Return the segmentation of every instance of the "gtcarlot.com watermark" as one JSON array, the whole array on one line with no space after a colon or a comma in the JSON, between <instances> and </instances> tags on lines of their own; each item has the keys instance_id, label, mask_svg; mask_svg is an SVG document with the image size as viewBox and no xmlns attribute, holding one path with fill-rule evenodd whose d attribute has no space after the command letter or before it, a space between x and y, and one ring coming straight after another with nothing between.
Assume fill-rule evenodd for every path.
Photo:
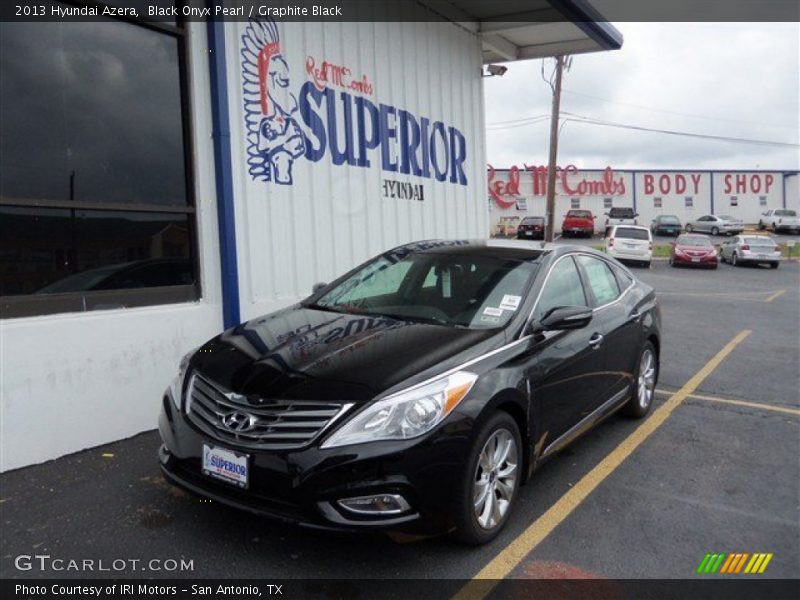
<instances>
[{"instance_id":1,"label":"gtcarlot.com watermark","mask_svg":"<svg viewBox=\"0 0 800 600\"><path fill-rule=\"evenodd\" d=\"M60 572L118 572L141 571L164 572L181 572L194 571L194 564L193 559L174 559L170 558L162 559L158 558L148 559L126 558L104 559L65 559L43 554L29 555L24 554L17 556L14 560L15 567L18 571L29 572L43 572L47 571Z\"/></svg>"}]
</instances>

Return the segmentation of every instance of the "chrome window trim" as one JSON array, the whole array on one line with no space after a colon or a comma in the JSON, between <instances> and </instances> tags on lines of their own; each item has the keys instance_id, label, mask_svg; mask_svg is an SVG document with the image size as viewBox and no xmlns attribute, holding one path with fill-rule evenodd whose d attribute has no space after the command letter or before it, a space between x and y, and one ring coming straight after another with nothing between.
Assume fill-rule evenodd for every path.
<instances>
[{"instance_id":1,"label":"chrome window trim","mask_svg":"<svg viewBox=\"0 0 800 600\"><path fill-rule=\"evenodd\" d=\"M554 267L562 260L568 257L574 257L579 255L583 255L598 259L604 262L611 268L612 263L604 256L589 252L577 250L568 252L557 259L550 266L546 274L525 324L518 341L531 336L524 334L533 320L533 315L539 303L544 288ZM606 308L620 301L634 286L637 281L629 269L620 263L622 270L631 277L631 282L624 290L620 291L619 295L612 301L591 309L593 313Z\"/></svg>"}]
</instances>

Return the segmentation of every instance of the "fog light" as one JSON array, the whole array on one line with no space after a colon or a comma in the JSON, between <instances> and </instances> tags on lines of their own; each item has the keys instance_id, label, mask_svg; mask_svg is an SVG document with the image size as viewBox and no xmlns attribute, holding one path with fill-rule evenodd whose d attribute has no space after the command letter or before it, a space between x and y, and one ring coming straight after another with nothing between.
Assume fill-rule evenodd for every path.
<instances>
[{"instance_id":1,"label":"fog light","mask_svg":"<svg viewBox=\"0 0 800 600\"><path fill-rule=\"evenodd\" d=\"M379 495L363 496L337 500L341 507L350 512L363 515L385 515L402 513L409 510L410 506L403 496L396 494L377 494Z\"/></svg>"}]
</instances>

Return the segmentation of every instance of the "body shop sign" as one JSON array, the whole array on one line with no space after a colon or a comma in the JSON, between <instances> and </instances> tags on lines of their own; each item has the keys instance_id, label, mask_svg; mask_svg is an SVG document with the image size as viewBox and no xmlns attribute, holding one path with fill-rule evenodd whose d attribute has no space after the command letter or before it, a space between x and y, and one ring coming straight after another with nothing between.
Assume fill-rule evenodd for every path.
<instances>
[{"instance_id":1,"label":"body shop sign","mask_svg":"<svg viewBox=\"0 0 800 600\"><path fill-rule=\"evenodd\" d=\"M305 81L298 86L293 82L276 23L270 20L250 20L242 36L241 57L244 113L248 172L253 180L284 185L293 184L295 162L299 160L315 163L325 160L336 166L378 168L382 171L463 186L468 184L464 168L467 157L467 142L461 131L453 125L378 101L372 77L367 74L353 72L347 65L313 56L305 56ZM384 180L384 196L423 199L421 187Z\"/></svg>"}]
</instances>

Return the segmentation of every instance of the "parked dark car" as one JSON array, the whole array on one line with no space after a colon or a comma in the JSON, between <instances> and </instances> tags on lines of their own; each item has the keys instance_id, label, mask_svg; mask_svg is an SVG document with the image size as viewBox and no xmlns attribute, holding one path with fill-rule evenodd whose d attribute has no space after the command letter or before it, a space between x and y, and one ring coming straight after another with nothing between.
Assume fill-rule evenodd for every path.
<instances>
[{"instance_id":1,"label":"parked dark car","mask_svg":"<svg viewBox=\"0 0 800 600\"><path fill-rule=\"evenodd\" d=\"M294 306L231 328L183 358L178 375L163 397L159 428L163 443L159 451L162 470L169 482L216 501L256 513L321 528L348 530L385 529L423 533L451 531L465 543L489 542L506 523L523 484L544 461L617 410L638 418L649 411L659 370L660 310L653 290L613 259L586 247L544 245L538 249L514 240L420 242L391 250L358 267Z\"/></svg>"},{"instance_id":2,"label":"parked dark car","mask_svg":"<svg viewBox=\"0 0 800 600\"><path fill-rule=\"evenodd\" d=\"M714 269L718 268L719 260L716 248L707 236L695 234L682 234L672 244L669 264L674 267L681 266L687 266L704 267Z\"/></svg>"},{"instance_id":3,"label":"parked dark car","mask_svg":"<svg viewBox=\"0 0 800 600\"><path fill-rule=\"evenodd\" d=\"M545 221L545 217L524 217L517 229L517 239L544 239Z\"/></svg>"},{"instance_id":4,"label":"parked dark car","mask_svg":"<svg viewBox=\"0 0 800 600\"><path fill-rule=\"evenodd\" d=\"M682 231L682 225L679 218L673 215L659 215L652 220L650 228L653 235L665 235L678 236Z\"/></svg>"},{"instance_id":5,"label":"parked dark car","mask_svg":"<svg viewBox=\"0 0 800 600\"><path fill-rule=\"evenodd\" d=\"M605 236L607 237L612 227L616 225L638 225L638 220L637 219L638 215L632 207L611 207L608 212L604 213L606 217L605 224Z\"/></svg>"}]
</instances>

